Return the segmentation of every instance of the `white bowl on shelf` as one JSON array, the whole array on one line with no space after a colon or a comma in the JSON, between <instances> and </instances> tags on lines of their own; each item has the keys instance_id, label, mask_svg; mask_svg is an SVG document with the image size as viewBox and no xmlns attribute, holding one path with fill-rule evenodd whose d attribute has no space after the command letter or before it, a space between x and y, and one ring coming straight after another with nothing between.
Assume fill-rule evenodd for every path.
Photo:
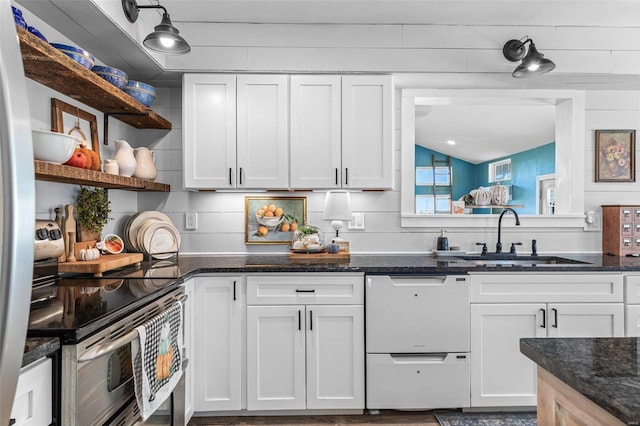
<instances>
[{"instance_id":1,"label":"white bowl on shelf","mask_svg":"<svg viewBox=\"0 0 640 426\"><path fill-rule=\"evenodd\" d=\"M49 131L37 130L32 130L32 139L33 143L34 159L53 163L62 164L68 161L73 154L78 142L76 138L66 134Z\"/></svg>"}]
</instances>

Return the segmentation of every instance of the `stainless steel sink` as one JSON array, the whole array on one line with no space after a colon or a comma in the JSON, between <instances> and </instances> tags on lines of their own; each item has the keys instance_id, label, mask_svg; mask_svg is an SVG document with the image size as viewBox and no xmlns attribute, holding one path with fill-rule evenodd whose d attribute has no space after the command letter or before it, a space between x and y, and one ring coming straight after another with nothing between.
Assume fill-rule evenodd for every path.
<instances>
[{"instance_id":1,"label":"stainless steel sink","mask_svg":"<svg viewBox=\"0 0 640 426\"><path fill-rule=\"evenodd\" d=\"M582 261L555 256L517 256L511 257L503 255L499 256L493 256L491 254L483 256L481 255L461 256L456 258L467 261L479 266L524 266L547 265L572 265L589 264L589 262Z\"/></svg>"}]
</instances>

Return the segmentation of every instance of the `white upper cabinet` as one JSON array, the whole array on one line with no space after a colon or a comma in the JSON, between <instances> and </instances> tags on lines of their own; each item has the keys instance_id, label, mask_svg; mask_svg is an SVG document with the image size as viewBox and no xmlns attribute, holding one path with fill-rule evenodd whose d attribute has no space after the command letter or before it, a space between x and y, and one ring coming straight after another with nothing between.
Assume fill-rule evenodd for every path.
<instances>
[{"instance_id":1,"label":"white upper cabinet","mask_svg":"<svg viewBox=\"0 0 640 426\"><path fill-rule=\"evenodd\" d=\"M288 76L282 75L237 75L237 179L236 184L237 188L258 189L264 188L271 189L287 189L289 184L288 179L289 172L288 137Z\"/></svg>"},{"instance_id":2,"label":"white upper cabinet","mask_svg":"<svg viewBox=\"0 0 640 426\"><path fill-rule=\"evenodd\" d=\"M342 184L343 188L362 189L392 189L393 185L393 89L392 76L387 75L379 76L342 76Z\"/></svg>"},{"instance_id":3,"label":"white upper cabinet","mask_svg":"<svg viewBox=\"0 0 640 426\"><path fill-rule=\"evenodd\" d=\"M374 76L291 76L291 187L295 189L325 189L330 188L373 189L393 189L393 128L392 124L393 104L393 92L392 75Z\"/></svg>"},{"instance_id":4,"label":"white upper cabinet","mask_svg":"<svg viewBox=\"0 0 640 426\"><path fill-rule=\"evenodd\" d=\"M267 189L271 190L348 188L353 189L393 189L393 91L392 76L322 76L185 74L183 90L183 145L185 189Z\"/></svg>"},{"instance_id":5,"label":"white upper cabinet","mask_svg":"<svg viewBox=\"0 0 640 426\"><path fill-rule=\"evenodd\" d=\"M198 189L233 188L235 184L236 150L236 77L232 75L210 74L185 74L183 81L183 156L184 184L185 188Z\"/></svg>"},{"instance_id":6,"label":"white upper cabinet","mask_svg":"<svg viewBox=\"0 0 640 426\"><path fill-rule=\"evenodd\" d=\"M288 76L272 75L244 75L234 76L218 74L185 74L183 92L183 144L185 189L288 189Z\"/></svg>"},{"instance_id":7,"label":"white upper cabinet","mask_svg":"<svg viewBox=\"0 0 640 426\"><path fill-rule=\"evenodd\" d=\"M291 76L291 186L296 189L315 188L339 188L341 184L341 76L316 76Z\"/></svg>"}]
</instances>

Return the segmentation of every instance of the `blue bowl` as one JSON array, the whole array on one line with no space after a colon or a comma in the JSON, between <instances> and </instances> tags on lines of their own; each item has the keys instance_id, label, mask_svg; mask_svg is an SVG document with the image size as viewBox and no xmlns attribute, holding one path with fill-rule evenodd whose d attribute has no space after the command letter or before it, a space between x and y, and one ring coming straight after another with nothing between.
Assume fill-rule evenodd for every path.
<instances>
[{"instance_id":1,"label":"blue bowl","mask_svg":"<svg viewBox=\"0 0 640 426\"><path fill-rule=\"evenodd\" d=\"M27 29L29 32L46 42L48 42L48 41L44 35L36 28L32 26L28 26Z\"/></svg>"},{"instance_id":2,"label":"blue bowl","mask_svg":"<svg viewBox=\"0 0 640 426\"><path fill-rule=\"evenodd\" d=\"M110 83L119 88L121 88L125 86L128 80L128 76L124 71L114 68L106 66L99 66L97 65L92 68L92 71Z\"/></svg>"},{"instance_id":3,"label":"blue bowl","mask_svg":"<svg viewBox=\"0 0 640 426\"><path fill-rule=\"evenodd\" d=\"M16 25L26 30L28 26L22 15L20 15L14 14L14 21Z\"/></svg>"},{"instance_id":4,"label":"blue bowl","mask_svg":"<svg viewBox=\"0 0 640 426\"><path fill-rule=\"evenodd\" d=\"M50 43L53 47L59 50L69 57L82 65L90 70L95 64L95 57L88 52L82 49L72 46L62 44L54 43Z\"/></svg>"},{"instance_id":5,"label":"blue bowl","mask_svg":"<svg viewBox=\"0 0 640 426\"><path fill-rule=\"evenodd\" d=\"M142 82L129 80L127 84L122 88L122 90L144 105L149 107L155 99L156 95L155 88L152 86Z\"/></svg>"}]
</instances>

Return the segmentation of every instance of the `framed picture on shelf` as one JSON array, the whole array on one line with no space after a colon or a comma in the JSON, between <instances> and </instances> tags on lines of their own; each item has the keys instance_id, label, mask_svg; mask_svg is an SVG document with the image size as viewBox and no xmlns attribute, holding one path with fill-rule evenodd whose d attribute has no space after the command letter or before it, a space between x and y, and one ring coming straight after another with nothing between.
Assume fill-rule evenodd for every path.
<instances>
[{"instance_id":1,"label":"framed picture on shelf","mask_svg":"<svg viewBox=\"0 0 640 426\"><path fill-rule=\"evenodd\" d=\"M595 182L635 182L635 130L595 130Z\"/></svg>"},{"instance_id":2,"label":"framed picture on shelf","mask_svg":"<svg viewBox=\"0 0 640 426\"><path fill-rule=\"evenodd\" d=\"M245 244L290 244L295 230L300 226L306 223L306 197L245 197Z\"/></svg>"},{"instance_id":3,"label":"framed picture on shelf","mask_svg":"<svg viewBox=\"0 0 640 426\"><path fill-rule=\"evenodd\" d=\"M95 115L55 98L51 98L51 124L52 131L62 133L68 134L75 137L89 149L93 150L100 159L100 149L98 133L97 120ZM90 139L86 138L88 133Z\"/></svg>"}]
</instances>

